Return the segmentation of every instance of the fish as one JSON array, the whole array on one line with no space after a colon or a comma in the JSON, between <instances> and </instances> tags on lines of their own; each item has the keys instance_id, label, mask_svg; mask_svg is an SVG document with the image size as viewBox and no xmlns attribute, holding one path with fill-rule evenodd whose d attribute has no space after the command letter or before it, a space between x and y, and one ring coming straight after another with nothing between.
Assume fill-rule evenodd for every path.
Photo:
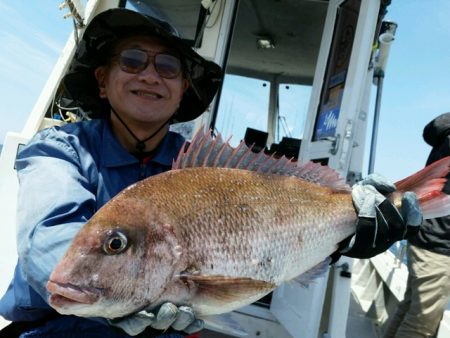
<instances>
[{"instance_id":1,"label":"fish","mask_svg":"<svg viewBox=\"0 0 450 338\"><path fill-rule=\"evenodd\" d=\"M77 234L66 253L50 275L47 285L49 304L61 314L87 317L120 318L145 309L154 309L166 302L190 306L198 318L226 313L257 301L283 283L304 276L314 276L329 265L329 256L337 250L339 243L355 233L357 217L352 201L351 188L335 170L314 162L301 163L287 158L255 152L242 141L235 149L219 135L214 137L202 127L192 140L187 150L183 148L169 171L147 178L124 189L96 212ZM396 196L389 197L397 204L403 191L415 191L418 195L423 217L434 217L441 214L450 214L450 198L443 191L450 164L450 157L441 160L398 182Z\"/></svg>"}]
</instances>

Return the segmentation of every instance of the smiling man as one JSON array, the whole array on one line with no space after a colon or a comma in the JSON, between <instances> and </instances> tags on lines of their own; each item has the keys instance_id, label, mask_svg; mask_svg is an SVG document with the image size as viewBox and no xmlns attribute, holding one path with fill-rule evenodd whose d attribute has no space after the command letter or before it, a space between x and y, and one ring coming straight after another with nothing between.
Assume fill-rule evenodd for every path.
<instances>
[{"instance_id":1,"label":"smiling man","mask_svg":"<svg viewBox=\"0 0 450 338\"><path fill-rule=\"evenodd\" d=\"M202 58L180 39L174 29L167 23L133 11L115 8L99 14L91 21L77 47L72 65L63 80L65 90L81 109L87 112L94 119L46 129L38 133L18 155L16 165L20 182L18 208L19 259L11 286L0 301L0 315L14 322L0 333L0 337L127 337L131 336L154 337L182 337L201 328L201 324L187 307L178 307L170 303L164 304L157 313L140 312L127 317L113 320L84 318L59 314L48 305L50 295L46 287L50 274L67 249L74 236L92 215L120 191L139 180L169 170L184 142L183 136L168 130L171 123L193 120L206 110L222 81L222 72L219 66ZM78 302L69 295L60 301Z\"/></svg>"}]
</instances>

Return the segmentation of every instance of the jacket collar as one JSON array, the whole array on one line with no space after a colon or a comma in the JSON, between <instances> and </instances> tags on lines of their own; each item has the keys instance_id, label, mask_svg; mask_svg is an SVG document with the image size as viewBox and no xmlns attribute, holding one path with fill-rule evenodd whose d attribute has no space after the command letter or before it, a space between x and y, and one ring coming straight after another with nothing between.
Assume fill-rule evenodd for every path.
<instances>
[{"instance_id":1,"label":"jacket collar","mask_svg":"<svg viewBox=\"0 0 450 338\"><path fill-rule=\"evenodd\" d=\"M135 164L139 163L139 161L134 155L130 153L122 146L114 135L109 122L105 120L103 124L102 147L102 165L108 167L114 167ZM151 162L155 162L165 166L171 166L173 161L177 157L180 147L180 146L176 140L175 133L169 131L155 150L152 157Z\"/></svg>"}]
</instances>

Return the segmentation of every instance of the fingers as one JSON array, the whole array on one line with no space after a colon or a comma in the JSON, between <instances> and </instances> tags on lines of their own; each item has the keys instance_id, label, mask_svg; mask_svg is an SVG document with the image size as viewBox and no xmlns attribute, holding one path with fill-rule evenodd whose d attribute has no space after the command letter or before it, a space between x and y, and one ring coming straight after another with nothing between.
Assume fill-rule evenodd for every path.
<instances>
[{"instance_id":1,"label":"fingers","mask_svg":"<svg viewBox=\"0 0 450 338\"><path fill-rule=\"evenodd\" d=\"M179 331L183 331L189 334L199 331L204 327L204 322L200 319L196 319L192 308L185 306L178 307L174 304L169 302L163 304L159 309L156 315L150 311L141 311L120 319L114 320L109 320L109 323L114 326L119 327L129 335L134 336L140 334L149 326L155 329L164 331L171 327L175 330Z\"/></svg>"},{"instance_id":2,"label":"fingers","mask_svg":"<svg viewBox=\"0 0 450 338\"><path fill-rule=\"evenodd\" d=\"M172 326L175 330L182 331L183 331L191 324L195 321L195 316L191 308L186 306L181 306L178 308L179 312L177 319L173 322Z\"/></svg>"},{"instance_id":3,"label":"fingers","mask_svg":"<svg viewBox=\"0 0 450 338\"><path fill-rule=\"evenodd\" d=\"M385 177L375 173L369 175L361 181L356 184L361 185L371 185L377 189L381 194L386 195L386 194L394 192L396 189L395 185L389 180Z\"/></svg>"},{"instance_id":4,"label":"fingers","mask_svg":"<svg viewBox=\"0 0 450 338\"><path fill-rule=\"evenodd\" d=\"M352 189L352 198L359 217L375 218L376 214L375 207L382 203L386 198L381 194L371 185L355 185Z\"/></svg>"},{"instance_id":5,"label":"fingers","mask_svg":"<svg viewBox=\"0 0 450 338\"><path fill-rule=\"evenodd\" d=\"M423 221L423 216L420 209L418 199L416 194L412 192L406 192L402 198L402 214L406 224L407 224L407 229L405 238L409 239L415 237L419 231L421 225Z\"/></svg>"},{"instance_id":6,"label":"fingers","mask_svg":"<svg viewBox=\"0 0 450 338\"><path fill-rule=\"evenodd\" d=\"M197 319L193 322L186 328L184 330L187 334L191 334L199 331L203 329L205 324L203 320L199 319Z\"/></svg>"},{"instance_id":7,"label":"fingers","mask_svg":"<svg viewBox=\"0 0 450 338\"><path fill-rule=\"evenodd\" d=\"M204 327L204 322L200 319L196 319L193 311L191 307L186 306L182 306L178 307L172 303L164 303L160 308L154 321L151 325L154 329L165 330L171 327L178 331L183 331L189 334L199 331Z\"/></svg>"},{"instance_id":8,"label":"fingers","mask_svg":"<svg viewBox=\"0 0 450 338\"><path fill-rule=\"evenodd\" d=\"M155 321L150 325L154 328L160 330L165 330L171 326L175 321L177 318L179 311L177 306L172 303L164 303L160 308L158 312Z\"/></svg>"},{"instance_id":9,"label":"fingers","mask_svg":"<svg viewBox=\"0 0 450 338\"><path fill-rule=\"evenodd\" d=\"M419 203L416 193L412 192L405 192L402 198L402 215L405 222L409 226L419 226L422 224L423 218L422 214L420 210Z\"/></svg>"},{"instance_id":10,"label":"fingers","mask_svg":"<svg viewBox=\"0 0 450 338\"><path fill-rule=\"evenodd\" d=\"M142 311L130 316L126 317L119 320L109 320L109 323L112 325L120 328L128 334L128 335L133 336L137 335L144 331L147 327L153 323L155 319L154 313L147 313L146 311Z\"/></svg>"}]
</instances>

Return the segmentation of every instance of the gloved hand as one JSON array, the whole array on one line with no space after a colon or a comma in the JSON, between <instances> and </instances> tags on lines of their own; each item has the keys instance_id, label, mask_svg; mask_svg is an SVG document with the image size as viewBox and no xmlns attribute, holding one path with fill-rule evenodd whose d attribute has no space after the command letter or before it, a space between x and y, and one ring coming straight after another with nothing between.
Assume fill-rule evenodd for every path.
<instances>
[{"instance_id":1,"label":"gloved hand","mask_svg":"<svg viewBox=\"0 0 450 338\"><path fill-rule=\"evenodd\" d=\"M419 208L417 196L414 192L406 192L402 198L402 206L400 212L386 197L386 195L395 191L396 189L395 185L385 178L376 174L371 174L361 181L355 184L352 189L352 196L354 205L358 215L358 219L355 234L340 243L338 254L350 257L359 258L369 258L387 250L395 242L406 238L414 233L417 233L422 222L422 215Z\"/></svg>"},{"instance_id":2,"label":"gloved hand","mask_svg":"<svg viewBox=\"0 0 450 338\"><path fill-rule=\"evenodd\" d=\"M152 312L144 310L126 317L109 321L110 324L120 328L129 335L134 336L140 334L149 326L158 330L166 330L170 327L178 331L183 331L189 334L199 331L203 328L204 324L203 320L195 318L195 314L191 308L187 306L182 306L178 307L172 303L164 303L158 310L156 315Z\"/></svg>"}]
</instances>

